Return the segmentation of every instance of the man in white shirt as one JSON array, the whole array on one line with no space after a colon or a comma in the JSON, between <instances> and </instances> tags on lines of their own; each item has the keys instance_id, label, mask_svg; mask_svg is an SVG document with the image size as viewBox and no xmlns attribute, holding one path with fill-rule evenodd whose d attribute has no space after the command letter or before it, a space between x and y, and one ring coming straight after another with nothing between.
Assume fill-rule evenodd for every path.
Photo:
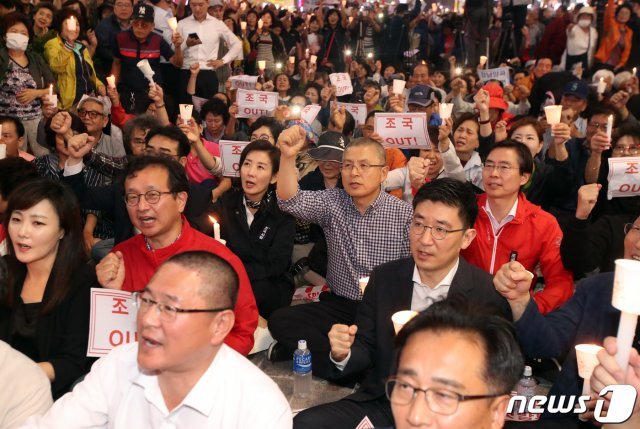
<instances>
[{"instance_id":1,"label":"man in white shirt","mask_svg":"<svg viewBox=\"0 0 640 429\"><path fill-rule=\"evenodd\" d=\"M234 306L238 290L238 278L234 269L223 259L205 251L191 251L175 255L163 263L143 291L135 295L138 310L137 319L138 342L120 347L95 363L90 373L73 391L57 401L44 417L30 419L25 427L70 428L108 427L113 428L263 428L284 429L292 427L292 416L288 402L275 383L250 362L222 342L234 324Z\"/></svg>"},{"instance_id":2,"label":"man in white shirt","mask_svg":"<svg viewBox=\"0 0 640 429\"><path fill-rule=\"evenodd\" d=\"M390 373L393 354L394 329L391 317L395 312L405 310L421 311L444 299L464 300L489 313L498 313L512 320L507 301L493 291L491 276L468 263L458 254L474 240L476 233L473 227L478 211L475 194L470 184L450 178L435 179L421 188L413 199L414 213L409 236L412 257L397 260L380 265L373 270L357 313L354 326L334 324L328 335L331 345L330 359L335 365L333 376L342 380L364 375L358 392L340 401L312 408L296 415L295 427L308 429L317 428L355 427L367 418L376 428L393 425L390 403L385 396L383 383Z\"/></svg>"},{"instance_id":3,"label":"man in white shirt","mask_svg":"<svg viewBox=\"0 0 640 429\"><path fill-rule=\"evenodd\" d=\"M207 0L191 0L190 5L193 14L179 22L178 29L184 40L183 45L184 58L180 78L180 93L184 103L191 103L190 98L185 91L190 75L190 68L192 64L199 63L200 69L196 84L196 95L205 98L211 98L218 90L218 81L215 70L220 67L227 64L236 59L242 59L242 45L240 41L228 28L222 21L208 14L208 8L209 4ZM221 43L225 43L229 51L220 59L218 55Z\"/></svg>"}]
</instances>

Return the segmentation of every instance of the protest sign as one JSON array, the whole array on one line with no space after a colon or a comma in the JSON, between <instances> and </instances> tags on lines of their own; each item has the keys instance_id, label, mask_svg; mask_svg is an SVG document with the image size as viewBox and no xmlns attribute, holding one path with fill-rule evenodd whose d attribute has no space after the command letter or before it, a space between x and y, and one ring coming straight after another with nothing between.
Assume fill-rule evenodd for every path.
<instances>
[{"instance_id":1,"label":"protest sign","mask_svg":"<svg viewBox=\"0 0 640 429\"><path fill-rule=\"evenodd\" d=\"M345 107L345 110L349 112L353 116L357 126L365 124L367 115L367 111L366 104L342 103L343 102L332 102L332 109L334 103L336 103L338 107Z\"/></svg>"},{"instance_id":2,"label":"protest sign","mask_svg":"<svg viewBox=\"0 0 640 429\"><path fill-rule=\"evenodd\" d=\"M490 80L497 80L501 82L505 86L510 84L510 77L509 68L505 67L500 68L481 70L477 70L481 82L485 83Z\"/></svg>"},{"instance_id":3,"label":"protest sign","mask_svg":"<svg viewBox=\"0 0 640 429\"><path fill-rule=\"evenodd\" d=\"M634 197L640 195L640 157L621 157L619 158L608 158L609 168L608 180L609 182L607 196L609 200L616 197Z\"/></svg>"},{"instance_id":4,"label":"protest sign","mask_svg":"<svg viewBox=\"0 0 640 429\"><path fill-rule=\"evenodd\" d=\"M312 104L306 106L302 109L300 114L301 118L302 119L309 124L312 124L313 122L316 118L321 109L321 106L316 104Z\"/></svg>"},{"instance_id":5,"label":"protest sign","mask_svg":"<svg viewBox=\"0 0 640 429\"><path fill-rule=\"evenodd\" d=\"M275 92L269 92L238 89L236 100L238 105L238 111L237 118L256 118L264 116L273 116L273 112L278 105L278 94Z\"/></svg>"},{"instance_id":6,"label":"protest sign","mask_svg":"<svg viewBox=\"0 0 640 429\"><path fill-rule=\"evenodd\" d=\"M219 140L220 155L223 171L223 176L228 177L239 177L239 166L241 151L250 143L245 141L235 141Z\"/></svg>"},{"instance_id":7,"label":"protest sign","mask_svg":"<svg viewBox=\"0 0 640 429\"><path fill-rule=\"evenodd\" d=\"M97 288L91 288L91 308L87 357L98 357L106 355L116 346L137 341L136 322L137 309L133 304L133 297L131 293L125 291Z\"/></svg>"},{"instance_id":8,"label":"protest sign","mask_svg":"<svg viewBox=\"0 0 640 429\"><path fill-rule=\"evenodd\" d=\"M374 121L374 131L383 138L383 146L387 148L412 149L416 149L420 148L427 149L431 149L431 143L428 135L427 128L426 115L423 113L376 113Z\"/></svg>"},{"instance_id":9,"label":"protest sign","mask_svg":"<svg viewBox=\"0 0 640 429\"><path fill-rule=\"evenodd\" d=\"M331 84L336 87L336 96L348 95L353 93L353 88L352 84L351 79L348 73L333 73L329 75Z\"/></svg>"},{"instance_id":10,"label":"protest sign","mask_svg":"<svg viewBox=\"0 0 640 429\"><path fill-rule=\"evenodd\" d=\"M228 79L231 83L231 89L238 89L253 90L256 88L256 84L259 77L260 76L238 75L236 76L232 76Z\"/></svg>"}]
</instances>

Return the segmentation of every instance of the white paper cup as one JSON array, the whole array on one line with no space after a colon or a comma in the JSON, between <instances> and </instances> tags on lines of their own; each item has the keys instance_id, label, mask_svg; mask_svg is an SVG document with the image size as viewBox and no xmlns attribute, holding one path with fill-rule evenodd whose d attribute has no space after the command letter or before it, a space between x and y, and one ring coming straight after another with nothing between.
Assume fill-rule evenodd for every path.
<instances>
[{"instance_id":1,"label":"white paper cup","mask_svg":"<svg viewBox=\"0 0 640 429\"><path fill-rule=\"evenodd\" d=\"M77 29L77 23L75 17L71 16L66 20L68 32L75 32Z\"/></svg>"},{"instance_id":2,"label":"white paper cup","mask_svg":"<svg viewBox=\"0 0 640 429\"><path fill-rule=\"evenodd\" d=\"M295 62L295 56L289 56L289 63L294 64Z\"/></svg>"},{"instance_id":3,"label":"white paper cup","mask_svg":"<svg viewBox=\"0 0 640 429\"><path fill-rule=\"evenodd\" d=\"M480 56L480 60L479 64L482 66L484 66L487 62L488 59L487 56Z\"/></svg>"},{"instance_id":4,"label":"white paper cup","mask_svg":"<svg viewBox=\"0 0 640 429\"><path fill-rule=\"evenodd\" d=\"M453 107L453 103L441 103L439 106L439 114L442 119L447 119L451 118L452 111Z\"/></svg>"},{"instance_id":5,"label":"white paper cup","mask_svg":"<svg viewBox=\"0 0 640 429\"><path fill-rule=\"evenodd\" d=\"M136 64L139 69L147 79L151 82L153 79L154 74L155 74L148 61L149 60L143 59Z\"/></svg>"},{"instance_id":6,"label":"white paper cup","mask_svg":"<svg viewBox=\"0 0 640 429\"><path fill-rule=\"evenodd\" d=\"M585 380L590 378L594 369L598 365L597 352L604 348L600 346L591 344L580 344L575 346L579 376Z\"/></svg>"},{"instance_id":7,"label":"white paper cup","mask_svg":"<svg viewBox=\"0 0 640 429\"><path fill-rule=\"evenodd\" d=\"M550 106L545 106L544 109L547 122L550 125L554 125L559 124L561 120L562 110L562 105L552 105Z\"/></svg>"},{"instance_id":8,"label":"white paper cup","mask_svg":"<svg viewBox=\"0 0 640 429\"><path fill-rule=\"evenodd\" d=\"M0 160L6 158L6 145L0 143Z\"/></svg>"},{"instance_id":9,"label":"white paper cup","mask_svg":"<svg viewBox=\"0 0 640 429\"><path fill-rule=\"evenodd\" d=\"M612 305L619 310L628 313L637 315L640 314L640 287L638 287L638 280L640 277L640 261L624 259L619 259L615 261L614 289L613 287Z\"/></svg>"},{"instance_id":10,"label":"white paper cup","mask_svg":"<svg viewBox=\"0 0 640 429\"><path fill-rule=\"evenodd\" d=\"M193 105L189 104L179 104L180 117L181 117L185 124L186 123L192 118Z\"/></svg>"},{"instance_id":11,"label":"white paper cup","mask_svg":"<svg viewBox=\"0 0 640 429\"><path fill-rule=\"evenodd\" d=\"M258 61L258 67L260 71L265 70L266 66L266 61L262 60Z\"/></svg>"},{"instance_id":12,"label":"white paper cup","mask_svg":"<svg viewBox=\"0 0 640 429\"><path fill-rule=\"evenodd\" d=\"M310 64L316 64L317 60L317 56L315 55L311 55L310 58Z\"/></svg>"},{"instance_id":13,"label":"white paper cup","mask_svg":"<svg viewBox=\"0 0 640 429\"><path fill-rule=\"evenodd\" d=\"M48 95L48 99L49 103L53 105L53 107L57 107L58 102L58 98L57 94L52 94L54 95Z\"/></svg>"},{"instance_id":14,"label":"white paper cup","mask_svg":"<svg viewBox=\"0 0 640 429\"><path fill-rule=\"evenodd\" d=\"M177 19L176 17L172 17L167 19L168 26L175 32L177 29L178 24Z\"/></svg>"},{"instance_id":15,"label":"white paper cup","mask_svg":"<svg viewBox=\"0 0 640 429\"><path fill-rule=\"evenodd\" d=\"M396 95L400 95L402 94L406 84L406 81L397 79L393 79L393 93Z\"/></svg>"},{"instance_id":16,"label":"white paper cup","mask_svg":"<svg viewBox=\"0 0 640 429\"><path fill-rule=\"evenodd\" d=\"M115 80L115 76L111 75L112 76L107 76L106 78L108 85L110 88L114 88L116 87Z\"/></svg>"},{"instance_id":17,"label":"white paper cup","mask_svg":"<svg viewBox=\"0 0 640 429\"><path fill-rule=\"evenodd\" d=\"M406 310L397 312L392 315L392 320L394 327L396 335L400 331L405 324L418 314L417 312L409 310Z\"/></svg>"},{"instance_id":18,"label":"white paper cup","mask_svg":"<svg viewBox=\"0 0 640 429\"><path fill-rule=\"evenodd\" d=\"M244 31L246 30L247 24L245 21L241 21L241 30Z\"/></svg>"},{"instance_id":19,"label":"white paper cup","mask_svg":"<svg viewBox=\"0 0 640 429\"><path fill-rule=\"evenodd\" d=\"M362 295L363 295L367 286L369 281L369 277L364 277L359 279L359 287Z\"/></svg>"}]
</instances>

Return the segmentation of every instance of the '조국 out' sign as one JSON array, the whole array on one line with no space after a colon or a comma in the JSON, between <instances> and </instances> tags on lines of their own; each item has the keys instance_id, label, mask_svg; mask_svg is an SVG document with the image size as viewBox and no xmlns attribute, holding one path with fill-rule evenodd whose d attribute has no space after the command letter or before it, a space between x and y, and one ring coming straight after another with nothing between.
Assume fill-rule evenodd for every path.
<instances>
[{"instance_id":1,"label":"'\uc870\uad6d out' sign","mask_svg":"<svg viewBox=\"0 0 640 429\"><path fill-rule=\"evenodd\" d=\"M133 298L131 293L125 291L97 288L91 288L91 305L88 348L87 357L98 357L106 355L116 346L137 341L136 322L137 309L133 304Z\"/></svg>"},{"instance_id":2,"label":"'\uc870\uad6d out' sign","mask_svg":"<svg viewBox=\"0 0 640 429\"><path fill-rule=\"evenodd\" d=\"M419 113L376 113L374 123L374 131L383 138L383 146L388 148L411 149L431 149L431 143L427 131L426 114L417 112Z\"/></svg>"},{"instance_id":3,"label":"'\uc870\uad6d out' sign","mask_svg":"<svg viewBox=\"0 0 640 429\"><path fill-rule=\"evenodd\" d=\"M273 112L276 108L278 104L278 96L277 92L269 92L249 90L238 89L236 99L238 106L238 111L237 118L257 118L263 116L273 116Z\"/></svg>"},{"instance_id":4,"label":"'\uc870\uad6d out' sign","mask_svg":"<svg viewBox=\"0 0 640 429\"><path fill-rule=\"evenodd\" d=\"M609 166L609 172L608 179L609 183L608 187L607 198L611 199L615 197L632 197L640 195L640 157L622 157L618 158L609 158L608 162Z\"/></svg>"},{"instance_id":5,"label":"'\uc870\uad6d out' sign","mask_svg":"<svg viewBox=\"0 0 640 429\"><path fill-rule=\"evenodd\" d=\"M239 177L240 160L240 156L243 150L249 142L230 141L220 140L219 142L221 162L223 169L223 176L228 177Z\"/></svg>"}]
</instances>

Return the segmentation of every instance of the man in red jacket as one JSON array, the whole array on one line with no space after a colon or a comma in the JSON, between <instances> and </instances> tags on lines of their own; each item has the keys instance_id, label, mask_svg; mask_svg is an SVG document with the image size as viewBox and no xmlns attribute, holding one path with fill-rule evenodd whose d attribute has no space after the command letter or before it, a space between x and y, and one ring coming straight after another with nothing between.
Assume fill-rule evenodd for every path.
<instances>
[{"instance_id":1,"label":"man in red jacket","mask_svg":"<svg viewBox=\"0 0 640 429\"><path fill-rule=\"evenodd\" d=\"M215 254L229 263L237 272L240 282L238 297L235 308L235 323L230 333L225 339L225 343L240 353L246 355L253 348L253 334L256 328L258 319L258 311L246 271L239 258L219 242L193 229L182 214L187 200L189 185L184 168L177 162L168 157L160 156L143 156L132 158L125 171L125 199L129 216L133 225L141 233L114 247L112 252L103 259L96 267L97 276L101 285L106 288L126 290L131 292L143 290L159 266L170 256L190 250L203 250Z\"/></svg>"},{"instance_id":2,"label":"man in red jacket","mask_svg":"<svg viewBox=\"0 0 640 429\"><path fill-rule=\"evenodd\" d=\"M493 147L489 153L483 166L483 182L486 194L478 196L479 214L475 223L476 238L462 254L468 261L493 275L510 261L517 260L532 274L539 267L544 278L545 286L542 291L534 292L532 296L542 314L546 314L568 300L573 293L573 276L563 265L560 254L560 245L562 238L562 232L556 220L553 216L527 200L520 188L527 185L533 172L533 160L530 152L524 144L512 140ZM531 285L535 285L535 275L531 274Z\"/></svg>"}]
</instances>

